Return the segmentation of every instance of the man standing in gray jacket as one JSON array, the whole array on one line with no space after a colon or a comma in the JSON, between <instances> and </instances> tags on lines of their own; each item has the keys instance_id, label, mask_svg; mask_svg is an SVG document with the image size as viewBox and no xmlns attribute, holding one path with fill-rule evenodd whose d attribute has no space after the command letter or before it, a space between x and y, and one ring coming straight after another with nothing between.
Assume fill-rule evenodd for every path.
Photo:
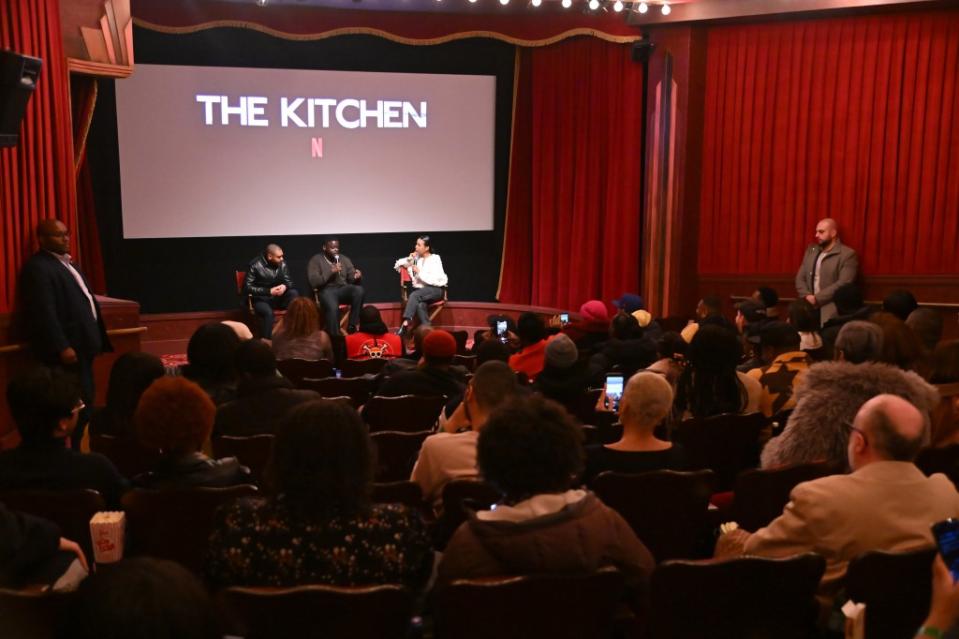
<instances>
[{"instance_id":1,"label":"man standing in gray jacket","mask_svg":"<svg viewBox=\"0 0 959 639\"><path fill-rule=\"evenodd\" d=\"M339 240L329 239L324 242L322 253L313 256L308 265L308 278L326 318L326 330L331 336L339 334L339 318L338 311L340 303L347 302L351 305L348 332L354 333L359 322L359 315L363 305L364 289L359 285L362 275L347 256L340 254Z\"/></svg>"},{"instance_id":2,"label":"man standing in gray jacket","mask_svg":"<svg viewBox=\"0 0 959 639\"><path fill-rule=\"evenodd\" d=\"M816 224L816 242L807 248L800 268L795 279L795 283L798 295L820 310L820 320L823 324L837 314L833 298L835 291L841 286L855 281L858 273L858 257L856 251L840 242L836 221L830 218L825 218Z\"/></svg>"}]
</instances>

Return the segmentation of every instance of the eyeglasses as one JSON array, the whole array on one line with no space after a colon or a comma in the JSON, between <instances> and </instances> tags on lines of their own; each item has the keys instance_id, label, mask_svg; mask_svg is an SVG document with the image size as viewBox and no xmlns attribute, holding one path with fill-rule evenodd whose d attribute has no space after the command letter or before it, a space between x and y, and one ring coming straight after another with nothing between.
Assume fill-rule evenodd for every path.
<instances>
[{"instance_id":1,"label":"eyeglasses","mask_svg":"<svg viewBox=\"0 0 959 639\"><path fill-rule=\"evenodd\" d=\"M866 432L862 429L855 427L852 423L848 422L843 423L852 431L858 432L863 439L868 445L869 439Z\"/></svg>"}]
</instances>

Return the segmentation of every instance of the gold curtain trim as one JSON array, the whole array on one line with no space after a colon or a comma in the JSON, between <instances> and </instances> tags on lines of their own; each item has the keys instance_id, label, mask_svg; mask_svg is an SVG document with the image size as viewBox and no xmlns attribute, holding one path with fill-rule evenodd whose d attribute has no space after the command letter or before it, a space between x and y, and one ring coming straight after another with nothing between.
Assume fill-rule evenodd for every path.
<instances>
[{"instance_id":1,"label":"gold curtain trim","mask_svg":"<svg viewBox=\"0 0 959 639\"><path fill-rule=\"evenodd\" d=\"M135 17L134 21L137 26L159 32L171 34L188 34L214 28L245 28L287 40L308 41L319 40L346 35L372 35L403 44L417 46L435 45L463 39L482 37L498 40L518 46L535 47L547 46L572 37L581 36L588 36L614 43L631 43L642 39L642 34L619 36L588 28L577 28L568 30L551 37L537 40L525 40L494 31L481 30L460 32L439 37L423 39L400 36L380 29L365 27L347 27L311 34L294 34L267 27L253 22L230 20L216 20L183 27L176 27L157 24Z\"/></svg>"},{"instance_id":2,"label":"gold curtain trim","mask_svg":"<svg viewBox=\"0 0 959 639\"><path fill-rule=\"evenodd\" d=\"M512 164L515 141L515 131L517 99L521 61L521 50L516 47L514 55L514 70L511 115L510 147L508 164L507 189L505 208L503 240L499 278L495 298L499 301L502 289L505 260L505 255L507 248L506 243L508 234L510 215L510 195L512 187Z\"/></svg>"},{"instance_id":3,"label":"gold curtain trim","mask_svg":"<svg viewBox=\"0 0 959 639\"><path fill-rule=\"evenodd\" d=\"M98 94L98 83L95 78L90 78L93 86L89 93L85 110L86 117L82 127L79 132L79 144L76 145L74 159L75 179L79 174L79 172L86 145Z\"/></svg>"}]
</instances>

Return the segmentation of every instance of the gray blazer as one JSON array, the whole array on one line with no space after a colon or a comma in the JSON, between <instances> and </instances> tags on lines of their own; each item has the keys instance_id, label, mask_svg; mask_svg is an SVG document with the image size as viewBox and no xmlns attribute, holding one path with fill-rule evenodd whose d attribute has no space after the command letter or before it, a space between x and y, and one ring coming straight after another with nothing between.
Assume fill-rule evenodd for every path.
<instances>
[{"instance_id":1,"label":"gray blazer","mask_svg":"<svg viewBox=\"0 0 959 639\"><path fill-rule=\"evenodd\" d=\"M330 264L323 253L312 256L308 264L308 279L311 287L315 289L321 289L329 285L333 286L354 284L355 280L355 269L350 259L344 255L339 256L342 269L340 275L343 275L343 282L339 282L339 278L335 277Z\"/></svg>"},{"instance_id":2,"label":"gray blazer","mask_svg":"<svg viewBox=\"0 0 959 639\"><path fill-rule=\"evenodd\" d=\"M843 244L838 240L823 260L820 273L820 291L816 294L817 304L821 309L821 319L823 323L837 314L835 305L832 301L835 291L841 286L855 281L858 273L858 256L855 250ZM812 244L807 248L801 265L795 279L796 290L801 298L813 293L814 269L821 250L818 244Z\"/></svg>"}]
</instances>

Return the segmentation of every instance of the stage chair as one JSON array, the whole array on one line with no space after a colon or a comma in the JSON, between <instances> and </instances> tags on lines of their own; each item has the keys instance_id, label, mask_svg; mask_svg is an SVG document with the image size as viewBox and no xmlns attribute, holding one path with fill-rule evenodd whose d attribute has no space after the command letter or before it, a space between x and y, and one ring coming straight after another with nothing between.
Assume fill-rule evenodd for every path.
<instances>
[{"instance_id":1,"label":"stage chair","mask_svg":"<svg viewBox=\"0 0 959 639\"><path fill-rule=\"evenodd\" d=\"M404 395L396 397L373 396L363 407L362 415L371 432L387 430L413 432L425 430L432 430L447 400L446 396L429 396Z\"/></svg>"},{"instance_id":2,"label":"stage chair","mask_svg":"<svg viewBox=\"0 0 959 639\"><path fill-rule=\"evenodd\" d=\"M624 518L658 561L679 558L703 558L712 550L706 540L709 534L708 504L716 482L714 472L707 470L692 472L660 471L636 474L626 474L607 471L600 474L593 481L591 487L600 499Z\"/></svg>"},{"instance_id":3,"label":"stage chair","mask_svg":"<svg viewBox=\"0 0 959 639\"><path fill-rule=\"evenodd\" d=\"M136 489L127 492L121 500L127 517L128 556L145 555L176 561L198 574L202 573L210 535L214 527L216 510L222 505L237 498L254 496L258 493L256 485L241 485L224 488L198 488L151 491Z\"/></svg>"},{"instance_id":4,"label":"stage chair","mask_svg":"<svg viewBox=\"0 0 959 639\"><path fill-rule=\"evenodd\" d=\"M374 479L379 482L391 482L409 479L424 439L433 432L426 430L415 432L391 431L378 431L371 434L376 453L377 466Z\"/></svg>"},{"instance_id":5,"label":"stage chair","mask_svg":"<svg viewBox=\"0 0 959 639\"><path fill-rule=\"evenodd\" d=\"M389 360L385 358L372 358L370 359L346 359L341 364L341 369L343 377L347 378L364 376L365 375L378 375Z\"/></svg>"},{"instance_id":6,"label":"stage chair","mask_svg":"<svg viewBox=\"0 0 959 639\"><path fill-rule=\"evenodd\" d=\"M937 549L929 548L908 552L892 552L874 551L866 553L850 562L845 581L848 599L866 604L865 621L865 639L898 639L902 637L911 637L925 618L930 605L931 567Z\"/></svg>"},{"instance_id":7,"label":"stage chair","mask_svg":"<svg viewBox=\"0 0 959 639\"><path fill-rule=\"evenodd\" d=\"M327 377L318 379L303 380L299 388L316 391L325 398L349 397L354 408L358 408L366 403L372 393L374 385L373 379L365 377Z\"/></svg>"},{"instance_id":8,"label":"stage chair","mask_svg":"<svg viewBox=\"0 0 959 639\"><path fill-rule=\"evenodd\" d=\"M766 638L787 639L807 639L815 635L818 605L815 595L825 567L824 558L812 552L782 559L750 557L721 561L667 561L657 567L652 577L651 596L651 637L658 639L686 639L693 637L716 639Z\"/></svg>"},{"instance_id":9,"label":"stage chair","mask_svg":"<svg viewBox=\"0 0 959 639\"><path fill-rule=\"evenodd\" d=\"M33 589L19 590L0 588L0 627L2 636L14 639L54 639L59 636L67 636L63 631L67 626L66 616L72 604L73 595L39 591ZM88 560L92 563L92 557L88 556Z\"/></svg>"},{"instance_id":10,"label":"stage chair","mask_svg":"<svg viewBox=\"0 0 959 639\"><path fill-rule=\"evenodd\" d=\"M49 520L57 524L61 531L61 536L79 543L91 564L94 559L89 523L94 514L107 509L104 499L99 492L89 489L73 489L69 490L0 490L0 500L8 509L22 512Z\"/></svg>"},{"instance_id":11,"label":"stage chair","mask_svg":"<svg viewBox=\"0 0 959 639\"><path fill-rule=\"evenodd\" d=\"M221 592L219 597L235 626L234 633L249 639L300 639L304 638L405 639L408 635L413 608L413 597L403 586L385 585L350 587L338 587L322 585L307 585L290 588L262 588L232 587Z\"/></svg>"},{"instance_id":12,"label":"stage chair","mask_svg":"<svg viewBox=\"0 0 959 639\"><path fill-rule=\"evenodd\" d=\"M325 359L315 360L308 360L293 358L277 361L277 370L292 383L298 388L302 388L301 384L307 379L314 380L329 377L333 375L333 365L331 361Z\"/></svg>"},{"instance_id":13,"label":"stage chair","mask_svg":"<svg viewBox=\"0 0 959 639\"><path fill-rule=\"evenodd\" d=\"M793 488L800 483L842 472L841 468L829 462L819 462L765 470L757 469L746 470L739 474L735 483L733 507L733 519L745 530L753 532L765 526L781 515Z\"/></svg>"},{"instance_id":14,"label":"stage chair","mask_svg":"<svg viewBox=\"0 0 959 639\"><path fill-rule=\"evenodd\" d=\"M246 271L236 270L234 272L236 292L238 297L245 297L246 307L249 314L253 315L254 311L252 299L252 296L245 291L245 285Z\"/></svg>"},{"instance_id":15,"label":"stage chair","mask_svg":"<svg viewBox=\"0 0 959 639\"><path fill-rule=\"evenodd\" d=\"M160 450L148 448L135 439L120 438L109 435L90 433L89 442L91 451L103 454L114 464L123 476L130 478L151 470L160 458Z\"/></svg>"},{"instance_id":16,"label":"stage chair","mask_svg":"<svg viewBox=\"0 0 959 639\"><path fill-rule=\"evenodd\" d=\"M936 473L944 473L955 485L959 486L959 444L953 444L937 448L926 448L920 451L915 463L918 468L927 476Z\"/></svg>"},{"instance_id":17,"label":"stage chair","mask_svg":"<svg viewBox=\"0 0 959 639\"><path fill-rule=\"evenodd\" d=\"M406 266L399 268L400 280L401 300L404 307L407 302L412 289L412 278ZM429 317L431 324L448 301L448 287L442 287L443 296L440 300L433 302L428 305Z\"/></svg>"},{"instance_id":18,"label":"stage chair","mask_svg":"<svg viewBox=\"0 0 959 639\"><path fill-rule=\"evenodd\" d=\"M439 639L455 638L460 639L527 639L533 637L547 637L551 639L581 639L585 637L609 637L613 627L614 616L622 600L624 589L624 576L614 568L604 568L590 575L537 575L455 580L450 584L436 588L434 597L435 636Z\"/></svg>"},{"instance_id":19,"label":"stage chair","mask_svg":"<svg viewBox=\"0 0 959 639\"><path fill-rule=\"evenodd\" d=\"M675 439L685 447L691 468L706 468L714 470L718 477L718 490L732 490L737 475L744 470L757 467L759 462L759 434L767 424L767 419L760 412L745 415L731 414L719 415L702 419L694 418L683 420L675 430Z\"/></svg>"},{"instance_id":20,"label":"stage chair","mask_svg":"<svg viewBox=\"0 0 959 639\"><path fill-rule=\"evenodd\" d=\"M235 457L244 465L250 468L253 477L257 483L261 482L270 457L274 440L274 434L259 434L251 436L216 436L211 439L213 454L215 458L230 457Z\"/></svg>"},{"instance_id":21,"label":"stage chair","mask_svg":"<svg viewBox=\"0 0 959 639\"><path fill-rule=\"evenodd\" d=\"M490 485L478 479L453 479L445 485L442 492L442 512L434 528L434 547L438 550L442 550L458 527L467 520L467 510L488 510L492 504L497 503L501 497L500 493Z\"/></svg>"}]
</instances>

